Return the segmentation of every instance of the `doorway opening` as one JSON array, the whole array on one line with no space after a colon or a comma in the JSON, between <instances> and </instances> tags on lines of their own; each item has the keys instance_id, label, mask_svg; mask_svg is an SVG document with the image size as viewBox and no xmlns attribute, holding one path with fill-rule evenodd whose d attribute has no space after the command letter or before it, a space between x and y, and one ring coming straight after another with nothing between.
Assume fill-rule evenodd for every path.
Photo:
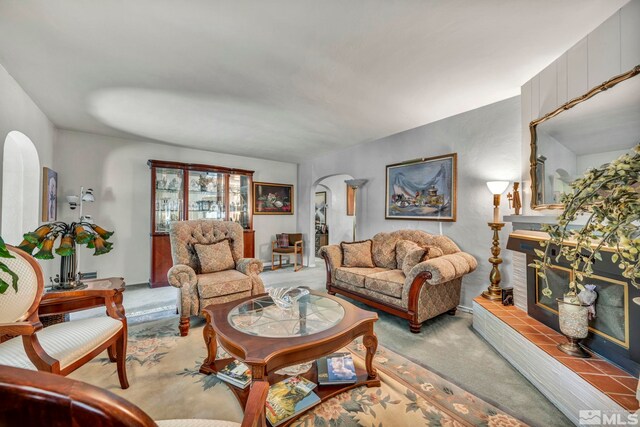
<instances>
[{"instance_id":1,"label":"doorway opening","mask_svg":"<svg viewBox=\"0 0 640 427\"><path fill-rule=\"evenodd\" d=\"M16 245L20 243L25 232L35 229L39 223L40 181L40 163L36 147L30 139L22 133L17 131L12 131L6 136L3 149L2 176L2 208L0 226L0 231L4 240L10 244Z\"/></svg>"},{"instance_id":2,"label":"doorway opening","mask_svg":"<svg viewBox=\"0 0 640 427\"><path fill-rule=\"evenodd\" d=\"M314 266L316 262L324 262L317 258L319 247L330 244L338 244L343 241L351 241L353 228L353 216L347 215L347 188L345 180L354 178L350 175L346 174L337 174L318 179L312 187L311 201L312 229L315 245L313 252L309 258L309 264Z\"/></svg>"}]
</instances>

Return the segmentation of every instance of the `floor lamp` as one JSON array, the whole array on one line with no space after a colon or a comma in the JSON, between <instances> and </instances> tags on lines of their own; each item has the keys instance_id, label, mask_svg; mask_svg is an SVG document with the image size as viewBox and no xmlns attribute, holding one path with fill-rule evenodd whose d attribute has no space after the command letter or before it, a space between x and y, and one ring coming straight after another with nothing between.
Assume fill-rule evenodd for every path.
<instances>
[{"instance_id":1,"label":"floor lamp","mask_svg":"<svg viewBox=\"0 0 640 427\"><path fill-rule=\"evenodd\" d=\"M354 193L353 200L353 241L356 241L356 222L357 212L356 208L357 202L357 189L365 185L369 181L366 179L349 179L351 180L344 180L348 187L352 188Z\"/></svg>"},{"instance_id":2,"label":"floor lamp","mask_svg":"<svg viewBox=\"0 0 640 427\"><path fill-rule=\"evenodd\" d=\"M500 256L499 231L506 225L500 221L499 209L500 201L500 196L507 188L510 182L506 181L489 181L487 186L493 195L493 203L494 207L493 214L493 221L488 224L493 233L492 243L493 243L491 250L492 256L489 261L492 265L492 269L490 275L490 284L487 290L482 292L483 297L490 300L501 300L502 287L500 287L501 277L499 266L502 262Z\"/></svg>"}]
</instances>

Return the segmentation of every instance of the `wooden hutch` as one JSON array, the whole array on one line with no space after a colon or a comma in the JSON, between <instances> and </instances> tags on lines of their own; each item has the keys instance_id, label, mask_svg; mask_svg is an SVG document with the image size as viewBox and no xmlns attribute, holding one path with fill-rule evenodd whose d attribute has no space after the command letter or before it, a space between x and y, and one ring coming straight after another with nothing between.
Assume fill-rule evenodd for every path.
<instances>
[{"instance_id":1,"label":"wooden hutch","mask_svg":"<svg viewBox=\"0 0 640 427\"><path fill-rule=\"evenodd\" d=\"M151 169L151 275L149 282L152 288L168 285L167 274L172 265L172 261L169 234L169 225L171 221L202 219L231 220L240 223L244 229L244 257L254 257L254 236L251 200L253 171L209 165L180 163L168 161L149 160L148 164Z\"/></svg>"}]
</instances>

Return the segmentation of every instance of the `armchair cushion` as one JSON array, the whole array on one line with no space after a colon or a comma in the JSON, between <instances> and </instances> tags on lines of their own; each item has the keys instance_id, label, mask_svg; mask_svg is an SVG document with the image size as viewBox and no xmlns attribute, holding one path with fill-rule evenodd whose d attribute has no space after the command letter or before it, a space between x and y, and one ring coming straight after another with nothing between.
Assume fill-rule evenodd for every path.
<instances>
[{"instance_id":1,"label":"armchair cushion","mask_svg":"<svg viewBox=\"0 0 640 427\"><path fill-rule=\"evenodd\" d=\"M373 268L375 265L372 256L372 240L366 240L359 242L343 242L340 244L342 251L342 264L346 267L368 267Z\"/></svg>"},{"instance_id":2,"label":"armchair cushion","mask_svg":"<svg viewBox=\"0 0 640 427\"><path fill-rule=\"evenodd\" d=\"M367 276L365 280L365 288L377 292L396 298L402 298L402 291L404 286L405 276L402 270L396 269L394 270L389 270L380 272Z\"/></svg>"},{"instance_id":3,"label":"armchair cushion","mask_svg":"<svg viewBox=\"0 0 640 427\"><path fill-rule=\"evenodd\" d=\"M294 253L296 250L296 248L294 247L277 247L273 249L274 254L275 253L286 253L286 254L290 253Z\"/></svg>"},{"instance_id":4,"label":"armchair cushion","mask_svg":"<svg viewBox=\"0 0 640 427\"><path fill-rule=\"evenodd\" d=\"M289 246L289 235L285 233L281 233L276 235L276 242L278 247L281 248L288 248Z\"/></svg>"},{"instance_id":5,"label":"armchair cushion","mask_svg":"<svg viewBox=\"0 0 640 427\"><path fill-rule=\"evenodd\" d=\"M234 269L198 275L198 282L197 286L200 297L206 299L248 291L252 290L252 283L250 277Z\"/></svg>"},{"instance_id":6,"label":"armchair cushion","mask_svg":"<svg viewBox=\"0 0 640 427\"><path fill-rule=\"evenodd\" d=\"M123 328L123 323L108 316L84 319L53 325L43 329L36 334L42 347L48 355L60 362L60 369L63 369L91 352L111 338ZM0 344L0 365L4 365L33 370L37 370L25 352L21 337L16 337Z\"/></svg>"},{"instance_id":7,"label":"armchair cushion","mask_svg":"<svg viewBox=\"0 0 640 427\"><path fill-rule=\"evenodd\" d=\"M235 267L235 262L233 257L229 240L226 238L213 244L194 244L194 248L198 257L200 268L200 273L212 273L236 268Z\"/></svg>"},{"instance_id":8,"label":"armchair cushion","mask_svg":"<svg viewBox=\"0 0 640 427\"><path fill-rule=\"evenodd\" d=\"M340 282L347 283L361 288L365 288L365 280L367 276L385 271L387 271L387 269L375 267L374 268L362 267L338 267L335 271L335 279Z\"/></svg>"}]
</instances>

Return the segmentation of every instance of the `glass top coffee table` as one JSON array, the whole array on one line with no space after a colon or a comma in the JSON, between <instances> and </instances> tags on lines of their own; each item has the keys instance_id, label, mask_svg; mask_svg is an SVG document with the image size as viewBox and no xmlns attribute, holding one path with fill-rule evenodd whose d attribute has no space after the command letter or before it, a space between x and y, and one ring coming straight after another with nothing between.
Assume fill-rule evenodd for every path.
<instances>
[{"instance_id":1,"label":"glass top coffee table","mask_svg":"<svg viewBox=\"0 0 640 427\"><path fill-rule=\"evenodd\" d=\"M276 373L278 369L315 360L332 353L347 345L361 335L366 349L365 369L356 368L357 382L353 384L319 386L314 390L323 401L351 388L363 385L379 386L380 382L373 364L373 357L377 349L377 338L374 332L374 324L378 319L377 314L359 308L341 299L320 292L310 291L309 295L304 296L289 310L280 309L268 294L253 296L223 304L206 306L203 311L206 321L203 333L208 354L199 371L208 374L217 372L235 358L242 361L251 368L253 381L267 381L272 384L286 378ZM242 389L229 385L244 408L249 395L249 388ZM233 358L216 360L218 342ZM314 363L310 371L301 375L317 383L317 370Z\"/></svg>"}]
</instances>

